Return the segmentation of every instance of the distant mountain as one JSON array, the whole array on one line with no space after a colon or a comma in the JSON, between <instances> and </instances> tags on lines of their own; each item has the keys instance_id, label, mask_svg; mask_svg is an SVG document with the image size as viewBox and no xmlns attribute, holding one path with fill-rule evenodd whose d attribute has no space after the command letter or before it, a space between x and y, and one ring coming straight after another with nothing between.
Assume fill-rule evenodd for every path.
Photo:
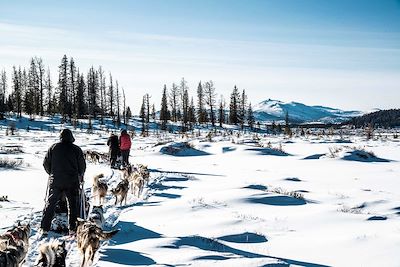
<instances>
[{"instance_id":1,"label":"distant mountain","mask_svg":"<svg viewBox=\"0 0 400 267\"><path fill-rule=\"evenodd\" d=\"M400 109L392 109L388 110L381 110L366 114L362 116L355 118L354 118L349 122L357 127L359 127L373 125L373 126L394 127L400 126Z\"/></svg>"},{"instance_id":2,"label":"distant mountain","mask_svg":"<svg viewBox=\"0 0 400 267\"><path fill-rule=\"evenodd\" d=\"M298 122L296 123L306 122L338 123L340 122L347 121L353 117L361 116L363 113L359 111L345 111L338 109L320 106L309 106L301 103L295 102L284 103L283 101L269 99L261 102L253 108L256 120L261 121L280 121L285 120L286 111L288 113L290 122Z\"/></svg>"}]
</instances>

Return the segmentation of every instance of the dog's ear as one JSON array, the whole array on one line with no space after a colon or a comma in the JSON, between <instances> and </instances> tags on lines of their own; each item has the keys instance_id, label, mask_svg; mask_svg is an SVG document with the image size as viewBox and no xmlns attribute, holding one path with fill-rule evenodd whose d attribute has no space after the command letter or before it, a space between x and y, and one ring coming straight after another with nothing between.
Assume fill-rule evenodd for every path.
<instances>
[{"instance_id":1,"label":"dog's ear","mask_svg":"<svg viewBox=\"0 0 400 267\"><path fill-rule=\"evenodd\" d=\"M62 242L60 244L61 247L65 248L65 244L66 244L65 240L62 240Z\"/></svg>"},{"instance_id":2,"label":"dog's ear","mask_svg":"<svg viewBox=\"0 0 400 267\"><path fill-rule=\"evenodd\" d=\"M119 229L111 231L104 232L103 230L100 235L100 239L102 240L106 240L112 238L115 234L119 232Z\"/></svg>"},{"instance_id":3,"label":"dog's ear","mask_svg":"<svg viewBox=\"0 0 400 267\"><path fill-rule=\"evenodd\" d=\"M78 217L77 220L77 226L83 225L85 223L85 219L84 221L83 219Z\"/></svg>"}]
</instances>

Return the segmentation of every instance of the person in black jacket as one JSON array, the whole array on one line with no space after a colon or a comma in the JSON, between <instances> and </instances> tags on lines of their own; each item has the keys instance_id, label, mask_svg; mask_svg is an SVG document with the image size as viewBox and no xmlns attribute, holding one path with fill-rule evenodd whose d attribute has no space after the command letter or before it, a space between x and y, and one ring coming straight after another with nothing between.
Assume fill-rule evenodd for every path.
<instances>
[{"instance_id":1,"label":"person in black jacket","mask_svg":"<svg viewBox=\"0 0 400 267\"><path fill-rule=\"evenodd\" d=\"M78 215L79 205L79 187L83 180L83 176L86 169L86 162L81 148L73 144L75 140L70 129L64 129L60 134L60 142L53 144L49 149L44 159L43 165L46 172L50 175L49 178L47 198L43 213L43 217L41 223L41 231L44 236L50 229L57 201L64 195L66 196L68 207L68 212L69 230L72 235L76 230L76 223Z\"/></svg>"},{"instance_id":2,"label":"person in black jacket","mask_svg":"<svg viewBox=\"0 0 400 267\"><path fill-rule=\"evenodd\" d=\"M120 152L118 136L113 133L112 132L110 136L108 139L107 144L109 147L109 152L110 162L111 168L116 168L116 164L117 158L120 154Z\"/></svg>"}]
</instances>

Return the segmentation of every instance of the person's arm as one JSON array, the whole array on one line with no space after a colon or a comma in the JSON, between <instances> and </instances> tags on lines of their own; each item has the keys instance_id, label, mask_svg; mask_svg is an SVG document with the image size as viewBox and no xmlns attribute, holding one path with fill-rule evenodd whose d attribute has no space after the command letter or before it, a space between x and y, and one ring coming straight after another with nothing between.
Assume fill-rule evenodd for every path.
<instances>
[{"instance_id":1,"label":"person's arm","mask_svg":"<svg viewBox=\"0 0 400 267\"><path fill-rule=\"evenodd\" d=\"M52 147L50 147L47 152L44 159L43 164L44 170L45 168L46 173L50 175L51 171L51 151Z\"/></svg>"},{"instance_id":2,"label":"person's arm","mask_svg":"<svg viewBox=\"0 0 400 267\"><path fill-rule=\"evenodd\" d=\"M78 160L78 170L81 182L83 181L83 177L86 170L86 162L82 151L79 147Z\"/></svg>"}]
</instances>

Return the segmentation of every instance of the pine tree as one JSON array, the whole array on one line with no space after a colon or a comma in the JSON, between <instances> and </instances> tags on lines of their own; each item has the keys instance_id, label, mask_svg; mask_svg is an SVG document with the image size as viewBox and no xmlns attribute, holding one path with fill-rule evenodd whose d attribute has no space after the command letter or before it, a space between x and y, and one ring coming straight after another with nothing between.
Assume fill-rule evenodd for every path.
<instances>
[{"instance_id":1,"label":"pine tree","mask_svg":"<svg viewBox=\"0 0 400 267\"><path fill-rule=\"evenodd\" d=\"M27 87L25 92L24 93L24 106L25 112L29 114L32 119L32 114L35 113L35 114L39 114L40 110L39 95L39 87L38 80L39 82L38 76L36 62L34 58L31 58L30 68L29 69L27 77Z\"/></svg>"},{"instance_id":2,"label":"pine tree","mask_svg":"<svg viewBox=\"0 0 400 267\"><path fill-rule=\"evenodd\" d=\"M86 113L85 94L85 83L83 74L79 75L78 73L77 95L77 118L83 118L83 117Z\"/></svg>"},{"instance_id":3,"label":"pine tree","mask_svg":"<svg viewBox=\"0 0 400 267\"><path fill-rule=\"evenodd\" d=\"M203 87L200 80L198 86L197 91L197 95L198 99L197 102L198 112L197 110L198 116L198 120L200 124L204 123L207 121L207 117L205 107L204 92Z\"/></svg>"},{"instance_id":4,"label":"pine tree","mask_svg":"<svg viewBox=\"0 0 400 267\"><path fill-rule=\"evenodd\" d=\"M242 131L244 129L244 125L246 120L246 116L247 102L247 96L244 89L243 88L242 94L240 99L239 112L238 117L239 115L239 120L241 127Z\"/></svg>"},{"instance_id":5,"label":"pine tree","mask_svg":"<svg viewBox=\"0 0 400 267\"><path fill-rule=\"evenodd\" d=\"M219 126L222 127L225 122L225 102L222 95L221 94L221 98L219 103L218 118Z\"/></svg>"},{"instance_id":6,"label":"pine tree","mask_svg":"<svg viewBox=\"0 0 400 267\"><path fill-rule=\"evenodd\" d=\"M100 108L101 124L104 124L105 105L105 89L106 85L104 72L101 66L99 66L99 68L97 72L98 74L99 85L100 97Z\"/></svg>"},{"instance_id":7,"label":"pine tree","mask_svg":"<svg viewBox=\"0 0 400 267\"><path fill-rule=\"evenodd\" d=\"M59 111L61 115L63 120L65 121L68 113L68 64L68 60L66 55L64 55L61 61L59 68L58 90L59 92Z\"/></svg>"},{"instance_id":8,"label":"pine tree","mask_svg":"<svg viewBox=\"0 0 400 267\"><path fill-rule=\"evenodd\" d=\"M68 67L68 75L69 73L68 80L68 86L69 104L68 111L70 115L68 116L72 116L72 114L78 115L77 114L77 99L76 95L77 79L77 73L74 60L71 56Z\"/></svg>"},{"instance_id":9,"label":"pine tree","mask_svg":"<svg viewBox=\"0 0 400 267\"><path fill-rule=\"evenodd\" d=\"M253 112L251 103L249 103L247 114L247 121L250 128L252 131L255 121L254 114Z\"/></svg>"},{"instance_id":10,"label":"pine tree","mask_svg":"<svg viewBox=\"0 0 400 267\"><path fill-rule=\"evenodd\" d=\"M153 103L152 107L151 116L152 119L155 123L156 117L156 111L154 103Z\"/></svg>"},{"instance_id":11,"label":"pine tree","mask_svg":"<svg viewBox=\"0 0 400 267\"><path fill-rule=\"evenodd\" d=\"M127 123L126 116L126 98L124 88L122 88L123 98L123 122L126 126Z\"/></svg>"},{"instance_id":12,"label":"pine tree","mask_svg":"<svg viewBox=\"0 0 400 267\"><path fill-rule=\"evenodd\" d=\"M132 113L130 108L129 105L126 109L126 115L125 115L127 123L129 124L129 121L132 116Z\"/></svg>"},{"instance_id":13,"label":"pine tree","mask_svg":"<svg viewBox=\"0 0 400 267\"><path fill-rule=\"evenodd\" d=\"M171 117L172 121L176 122L178 119L178 104L179 90L178 86L174 83L173 83L171 88L169 96L170 100L171 110Z\"/></svg>"},{"instance_id":14,"label":"pine tree","mask_svg":"<svg viewBox=\"0 0 400 267\"><path fill-rule=\"evenodd\" d=\"M118 81L116 81L116 95L117 111L117 118L116 123L118 128L119 127L121 122L120 115L120 99L119 88Z\"/></svg>"},{"instance_id":15,"label":"pine tree","mask_svg":"<svg viewBox=\"0 0 400 267\"><path fill-rule=\"evenodd\" d=\"M236 125L239 121L238 115L239 103L239 99L240 97L238 89L235 85L233 90L231 94L229 110L229 122Z\"/></svg>"},{"instance_id":16,"label":"pine tree","mask_svg":"<svg viewBox=\"0 0 400 267\"><path fill-rule=\"evenodd\" d=\"M168 105L167 100L167 89L165 84L164 86L161 103L160 116L161 126L161 130L166 130L169 117Z\"/></svg>"},{"instance_id":17,"label":"pine tree","mask_svg":"<svg viewBox=\"0 0 400 267\"><path fill-rule=\"evenodd\" d=\"M109 112L110 116L114 119L114 90L113 81L111 73L110 72L110 77L109 81L110 83L108 92L109 104L110 109Z\"/></svg>"},{"instance_id":18,"label":"pine tree","mask_svg":"<svg viewBox=\"0 0 400 267\"><path fill-rule=\"evenodd\" d=\"M207 82L206 82L204 86L205 102L208 106L210 110L210 120L213 127L215 126L215 113L214 115L215 105L216 100L215 97L216 97L215 88L212 80L211 80Z\"/></svg>"},{"instance_id":19,"label":"pine tree","mask_svg":"<svg viewBox=\"0 0 400 267\"><path fill-rule=\"evenodd\" d=\"M46 110L47 114L52 115L53 115L55 111L54 110L55 104L54 106L52 102L53 98L53 89L51 79L50 70L48 67L47 73L44 84L44 88L46 92L47 97L46 102L47 109Z\"/></svg>"},{"instance_id":20,"label":"pine tree","mask_svg":"<svg viewBox=\"0 0 400 267\"><path fill-rule=\"evenodd\" d=\"M146 135L146 104L146 96L143 96L142 103L140 111L140 117L142 124L142 128L141 135L144 136Z\"/></svg>"},{"instance_id":21,"label":"pine tree","mask_svg":"<svg viewBox=\"0 0 400 267\"><path fill-rule=\"evenodd\" d=\"M5 69L0 72L0 119L4 117L4 114L7 110L7 101L6 97L7 91L7 77Z\"/></svg>"},{"instance_id":22,"label":"pine tree","mask_svg":"<svg viewBox=\"0 0 400 267\"><path fill-rule=\"evenodd\" d=\"M285 134L289 136L293 135L292 134L292 132L290 128L289 121L289 115L288 111L286 111L285 120Z\"/></svg>"},{"instance_id":23,"label":"pine tree","mask_svg":"<svg viewBox=\"0 0 400 267\"><path fill-rule=\"evenodd\" d=\"M99 110L98 103L98 97L99 87L98 74L94 67L92 66L89 70L87 77L87 86L89 109L89 115L94 118L97 118L98 110Z\"/></svg>"},{"instance_id":24,"label":"pine tree","mask_svg":"<svg viewBox=\"0 0 400 267\"><path fill-rule=\"evenodd\" d=\"M38 73L38 77L39 93L39 101L40 116L43 116L44 114L44 94L45 76L45 71L43 63L43 60L40 58L36 58L36 61Z\"/></svg>"},{"instance_id":25,"label":"pine tree","mask_svg":"<svg viewBox=\"0 0 400 267\"><path fill-rule=\"evenodd\" d=\"M190 102L189 111L188 109L188 114L190 129L192 129L194 123L195 125L196 121L196 111L195 109L193 97L192 97Z\"/></svg>"}]
</instances>

